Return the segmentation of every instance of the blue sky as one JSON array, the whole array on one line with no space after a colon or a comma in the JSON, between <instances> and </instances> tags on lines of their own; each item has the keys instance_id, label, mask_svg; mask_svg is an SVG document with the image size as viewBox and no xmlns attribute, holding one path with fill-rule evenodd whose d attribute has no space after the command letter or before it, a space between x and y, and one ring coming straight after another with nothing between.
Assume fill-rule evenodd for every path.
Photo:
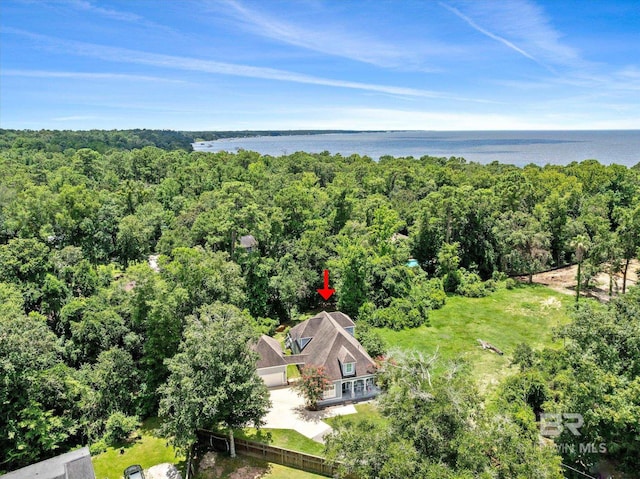
<instances>
[{"instance_id":1,"label":"blue sky","mask_svg":"<svg viewBox=\"0 0 640 479\"><path fill-rule=\"evenodd\" d=\"M426 130L582 129L640 129L640 1L514 1L308 0L139 0L117 1L79 0L2 0L0 11L0 127L21 129L158 128L189 130L288 129L403 129Z\"/></svg>"}]
</instances>

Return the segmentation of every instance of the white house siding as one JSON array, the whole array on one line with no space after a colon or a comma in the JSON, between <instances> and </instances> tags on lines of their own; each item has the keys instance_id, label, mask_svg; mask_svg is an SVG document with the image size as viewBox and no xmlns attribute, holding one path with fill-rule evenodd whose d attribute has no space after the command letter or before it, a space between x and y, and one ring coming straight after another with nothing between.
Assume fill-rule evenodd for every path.
<instances>
[{"instance_id":1,"label":"white house siding","mask_svg":"<svg viewBox=\"0 0 640 479\"><path fill-rule=\"evenodd\" d=\"M277 366L266 368L260 368L257 370L258 374L265 383L267 387L275 387L287 385L286 364L281 366Z\"/></svg>"}]
</instances>

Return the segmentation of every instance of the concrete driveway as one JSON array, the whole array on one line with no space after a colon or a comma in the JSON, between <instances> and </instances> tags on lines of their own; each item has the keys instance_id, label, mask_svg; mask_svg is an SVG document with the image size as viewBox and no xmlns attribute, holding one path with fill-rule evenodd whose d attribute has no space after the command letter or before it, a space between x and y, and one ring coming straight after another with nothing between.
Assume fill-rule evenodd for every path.
<instances>
[{"instance_id":1,"label":"concrete driveway","mask_svg":"<svg viewBox=\"0 0 640 479\"><path fill-rule=\"evenodd\" d=\"M293 429L309 438L322 443L324 436L333 429L322 419L339 415L353 414L357 412L353 405L327 407L320 411L309 411L304 408L304 399L290 388L270 389L270 396L272 404L271 409L265 418L265 428L282 429Z\"/></svg>"}]
</instances>

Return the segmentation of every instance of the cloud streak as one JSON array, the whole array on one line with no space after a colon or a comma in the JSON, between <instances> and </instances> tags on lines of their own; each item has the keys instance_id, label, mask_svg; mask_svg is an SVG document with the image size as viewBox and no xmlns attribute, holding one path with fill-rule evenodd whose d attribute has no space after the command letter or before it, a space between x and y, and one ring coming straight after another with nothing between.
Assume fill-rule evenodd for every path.
<instances>
[{"instance_id":1,"label":"cloud streak","mask_svg":"<svg viewBox=\"0 0 640 479\"><path fill-rule=\"evenodd\" d=\"M498 35L493 33L479 25L459 10L447 4L440 2L439 4L460 18L477 31L501 43L525 57L538 63L538 60L530 54L506 39Z\"/></svg>"},{"instance_id":2,"label":"cloud streak","mask_svg":"<svg viewBox=\"0 0 640 479\"><path fill-rule=\"evenodd\" d=\"M559 74L557 68L581 69L593 66L581 58L576 50L561 41L562 35L552 26L543 9L530 0L511 0L507 2L485 2L453 0L451 3L439 2L439 4L462 20L475 30L496 41L555 74Z\"/></svg>"},{"instance_id":3,"label":"cloud streak","mask_svg":"<svg viewBox=\"0 0 640 479\"><path fill-rule=\"evenodd\" d=\"M171 28L154 22L138 14L122 10L118 10L111 8L106 8L95 4L88 0L18 0L27 4L33 4L37 9L46 6L57 8L64 8L77 11L83 14L89 14L120 23L127 23L154 30L160 30L174 35L177 33Z\"/></svg>"},{"instance_id":4,"label":"cloud streak","mask_svg":"<svg viewBox=\"0 0 640 479\"><path fill-rule=\"evenodd\" d=\"M142 16L128 12L120 11L97 6L86 0L66 0L65 3L74 8L83 11L97 14L110 19L127 22L149 24L149 22Z\"/></svg>"},{"instance_id":5,"label":"cloud streak","mask_svg":"<svg viewBox=\"0 0 640 479\"><path fill-rule=\"evenodd\" d=\"M39 43L45 48L103 60L113 62L152 66L165 69L191 71L206 73L316 85L349 89L412 97L445 99L466 102L491 103L487 100L461 97L443 92L412 88L333 79L314 76L285 70L186 57L161 54L81 42L60 39L12 28L6 28L3 32L17 34L29 38Z\"/></svg>"},{"instance_id":6,"label":"cloud streak","mask_svg":"<svg viewBox=\"0 0 640 479\"><path fill-rule=\"evenodd\" d=\"M40 78L53 79L57 78L68 79L91 80L99 80L101 79L108 80L143 81L175 83L188 83L185 81L154 76L114 73L88 72L71 72L55 71L33 70L24 70L8 69L0 71L0 76L24 77L33 78Z\"/></svg>"},{"instance_id":7,"label":"cloud streak","mask_svg":"<svg viewBox=\"0 0 640 479\"><path fill-rule=\"evenodd\" d=\"M222 4L226 9L215 9L216 13L226 15L236 19L243 28L253 34L268 38L283 43L317 52L349 59L382 67L400 67L420 70L424 72L441 70L422 66L419 57L422 53L415 44L408 48L383 42L369 35L358 33L358 26L353 28L348 32L336 28L334 22L331 26L322 24L316 19L313 25L296 25L248 7L238 0L219 0L215 2L208 1L204 4L210 7L214 4ZM451 48L445 45L434 45L433 49L440 49L440 53Z\"/></svg>"}]
</instances>

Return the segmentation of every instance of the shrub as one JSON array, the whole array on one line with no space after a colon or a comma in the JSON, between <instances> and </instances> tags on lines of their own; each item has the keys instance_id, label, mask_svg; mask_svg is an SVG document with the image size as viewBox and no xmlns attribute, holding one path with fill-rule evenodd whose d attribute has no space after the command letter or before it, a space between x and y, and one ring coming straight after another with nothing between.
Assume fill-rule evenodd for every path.
<instances>
[{"instance_id":1,"label":"shrub","mask_svg":"<svg viewBox=\"0 0 640 479\"><path fill-rule=\"evenodd\" d=\"M507 280L508 277L504 272L500 271L495 271L492 273L492 277L491 279L496 282L499 282Z\"/></svg>"},{"instance_id":2,"label":"shrub","mask_svg":"<svg viewBox=\"0 0 640 479\"><path fill-rule=\"evenodd\" d=\"M137 417L133 416L127 416L118 410L110 415L106 422L104 440L110 445L114 445L127 439L132 432L138 427L139 421Z\"/></svg>"},{"instance_id":3,"label":"shrub","mask_svg":"<svg viewBox=\"0 0 640 479\"><path fill-rule=\"evenodd\" d=\"M365 322L358 321L355 331L355 336L370 356L373 357L383 356L386 354L388 346L380 334L374 330Z\"/></svg>"},{"instance_id":4,"label":"shrub","mask_svg":"<svg viewBox=\"0 0 640 479\"><path fill-rule=\"evenodd\" d=\"M373 324L372 322L376 309L376 307L373 302L366 302L359 308L357 318L359 322L364 322L369 324Z\"/></svg>"},{"instance_id":5,"label":"shrub","mask_svg":"<svg viewBox=\"0 0 640 479\"><path fill-rule=\"evenodd\" d=\"M389 307L376 310L370 321L372 325L380 327L387 327L397 331L405 328L412 328L428 323L428 308L420 308L420 305L416 305L411 299L399 298L394 298Z\"/></svg>"},{"instance_id":6,"label":"shrub","mask_svg":"<svg viewBox=\"0 0 640 479\"><path fill-rule=\"evenodd\" d=\"M425 283L425 287L430 304L431 309L440 309L445 305L447 296L443 286L442 280L438 278L433 278Z\"/></svg>"},{"instance_id":7,"label":"shrub","mask_svg":"<svg viewBox=\"0 0 640 479\"><path fill-rule=\"evenodd\" d=\"M106 451L108 447L108 446L104 438L102 438L89 445L90 454L93 455L91 456L100 454Z\"/></svg>"},{"instance_id":8,"label":"shrub","mask_svg":"<svg viewBox=\"0 0 640 479\"><path fill-rule=\"evenodd\" d=\"M497 289L497 283L495 280L491 279L490 279L486 281L484 283L486 290L490 292L495 292Z\"/></svg>"},{"instance_id":9,"label":"shrub","mask_svg":"<svg viewBox=\"0 0 640 479\"><path fill-rule=\"evenodd\" d=\"M513 279L512 278L508 278L505 283L506 289L510 290L516 288L517 286L517 282Z\"/></svg>"},{"instance_id":10,"label":"shrub","mask_svg":"<svg viewBox=\"0 0 640 479\"><path fill-rule=\"evenodd\" d=\"M457 293L463 296L470 297L482 297L487 296L490 292L495 291L495 282L491 279L483 283L478 273L469 272L461 268L459 271L461 277L461 281L456 290Z\"/></svg>"},{"instance_id":11,"label":"shrub","mask_svg":"<svg viewBox=\"0 0 640 479\"><path fill-rule=\"evenodd\" d=\"M269 318L257 317L259 318L255 318L255 328L259 333L271 336L275 333L279 323L277 320Z\"/></svg>"},{"instance_id":12,"label":"shrub","mask_svg":"<svg viewBox=\"0 0 640 479\"><path fill-rule=\"evenodd\" d=\"M519 343L515 348L511 365L519 365L521 371L525 371L533 366L535 357L534 353L531 347L526 343Z\"/></svg>"},{"instance_id":13,"label":"shrub","mask_svg":"<svg viewBox=\"0 0 640 479\"><path fill-rule=\"evenodd\" d=\"M445 292L455 292L461 283L462 281L462 276L459 270L455 270L446 274L443 279L443 286Z\"/></svg>"}]
</instances>

